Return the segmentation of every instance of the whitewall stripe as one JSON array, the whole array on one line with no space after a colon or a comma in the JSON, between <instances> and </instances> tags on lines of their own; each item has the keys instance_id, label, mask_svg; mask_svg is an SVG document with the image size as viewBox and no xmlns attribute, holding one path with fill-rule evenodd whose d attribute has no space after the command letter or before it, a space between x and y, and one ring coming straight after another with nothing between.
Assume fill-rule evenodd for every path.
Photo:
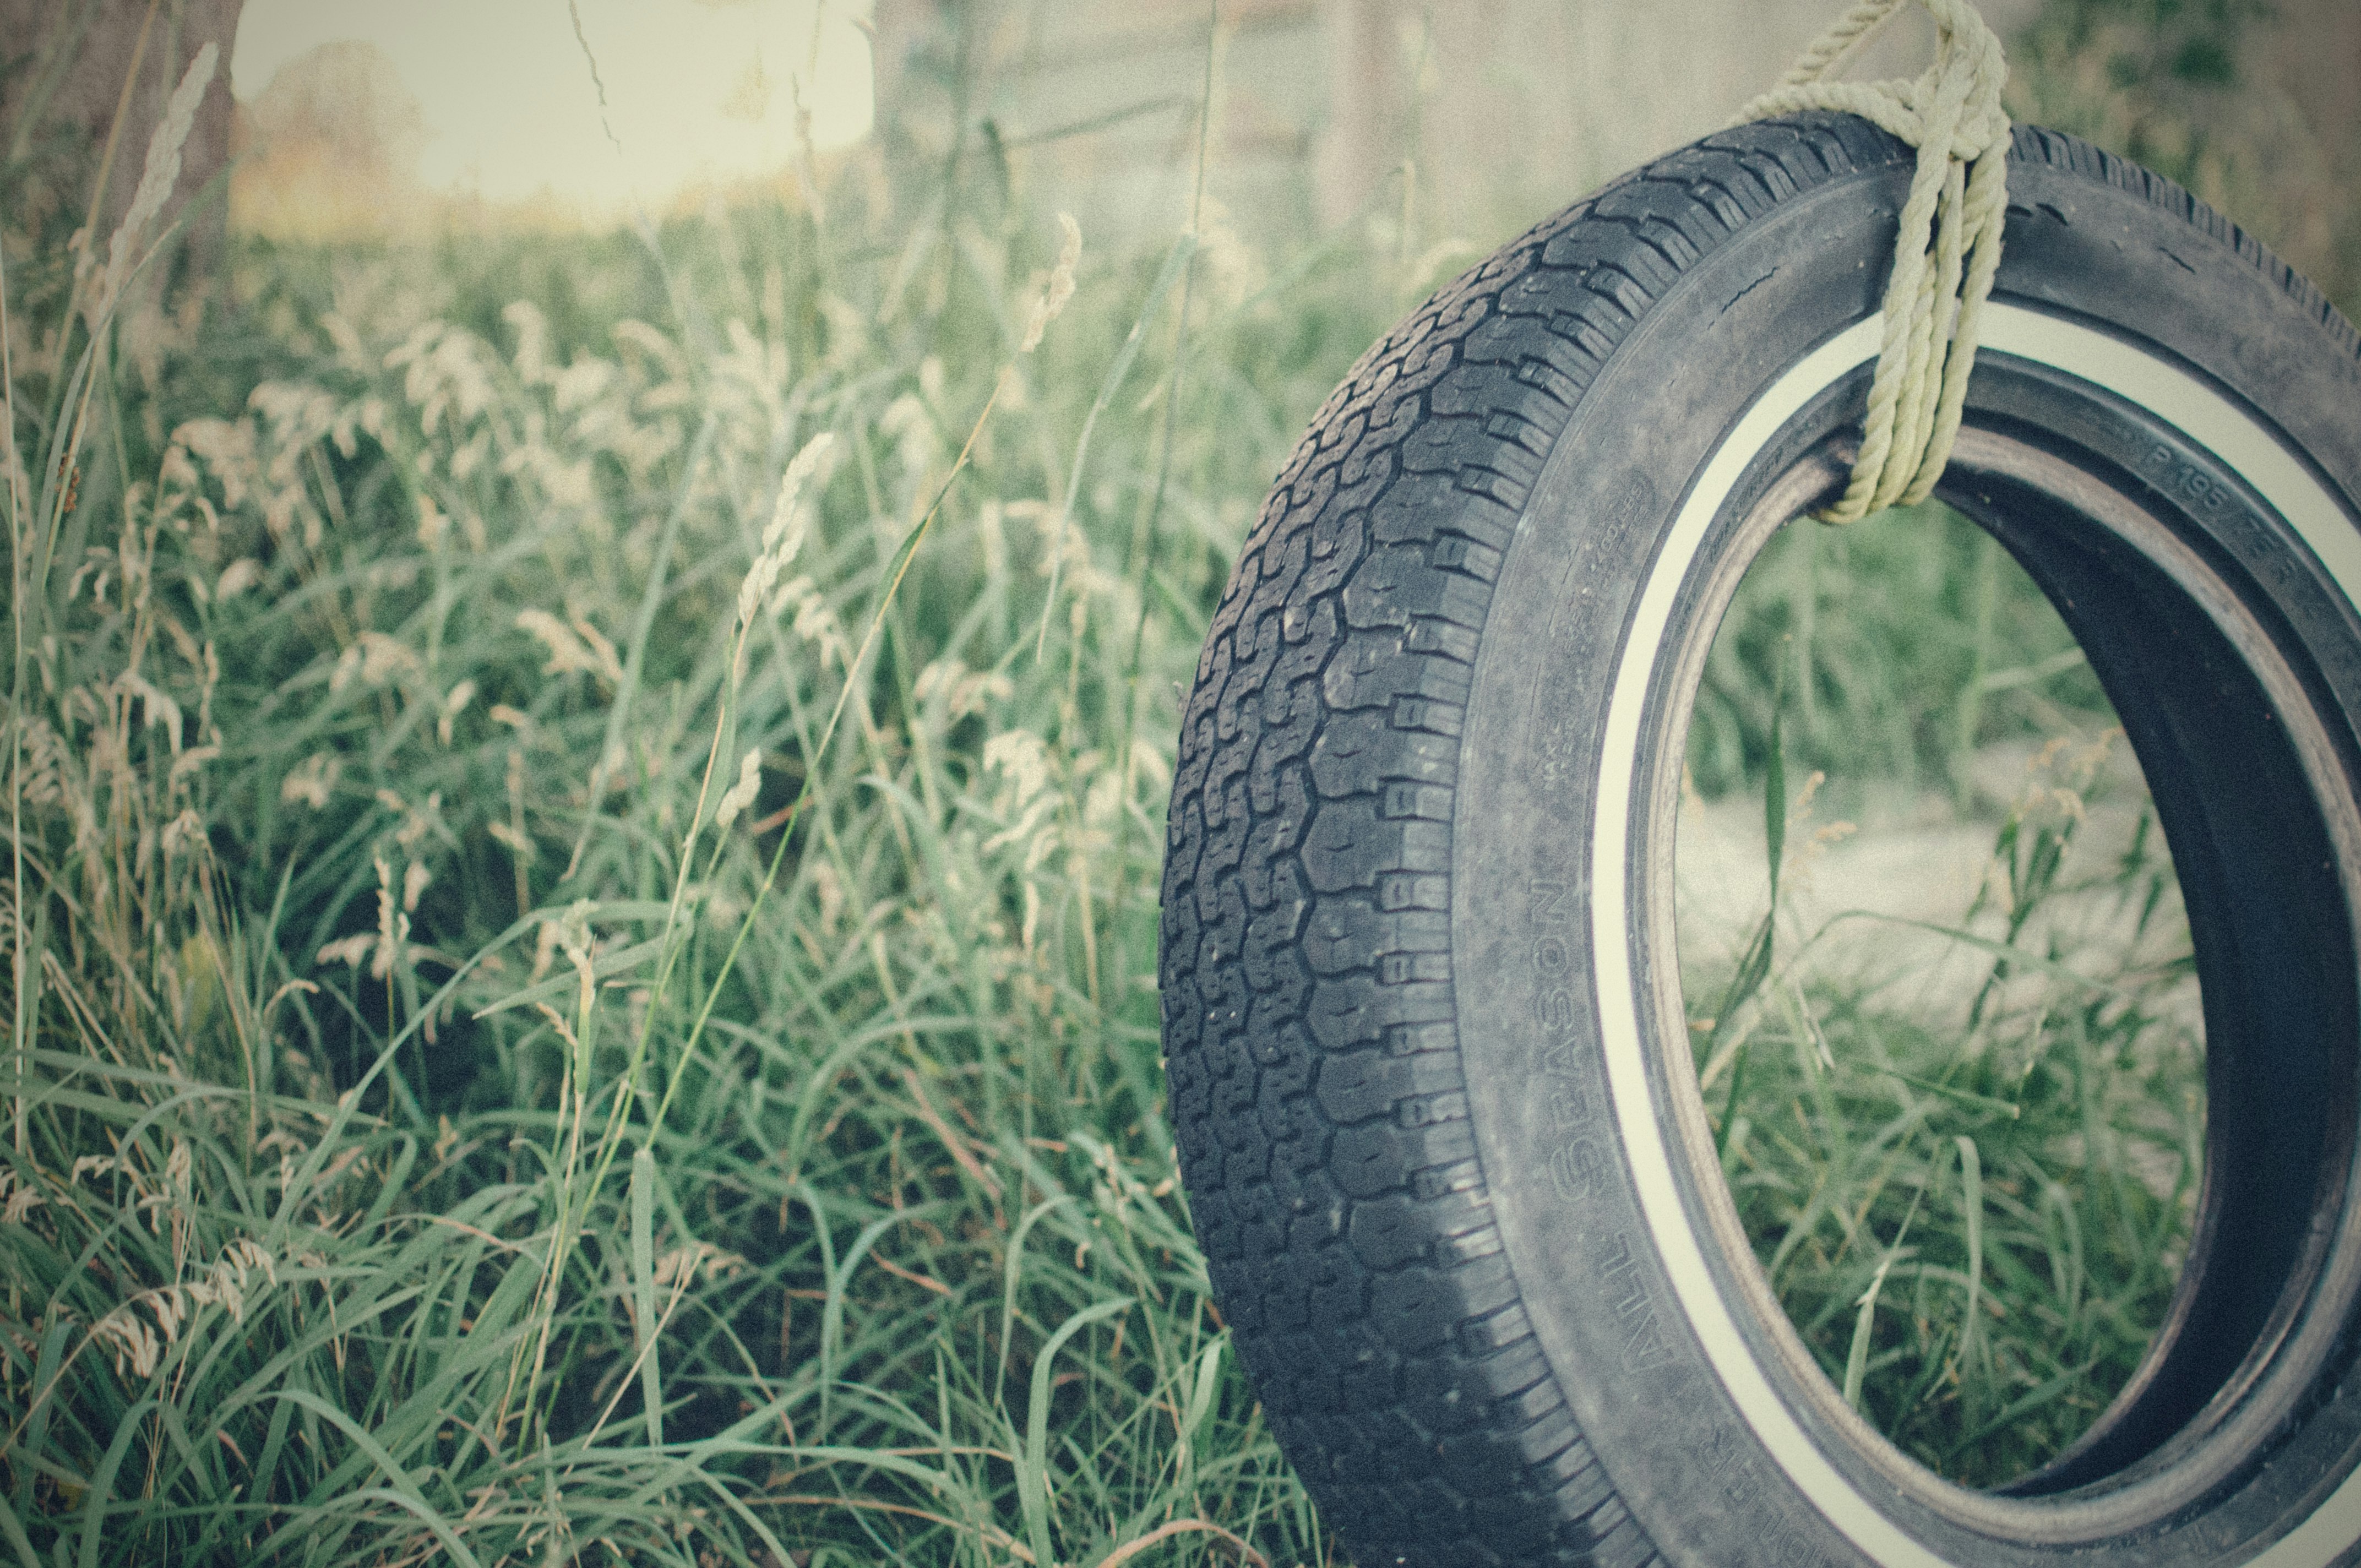
<instances>
[{"instance_id":1,"label":"whitewall stripe","mask_svg":"<svg viewBox=\"0 0 2361 1568\"><path fill-rule=\"evenodd\" d=\"M1636 1177L1642 1211L1686 1314L1726 1389L1765 1449L1832 1525L1877 1563L1895 1568L1950 1568L1946 1560L1905 1532L1829 1462L1774 1389L1717 1287L1675 1177L1675 1157L1652 1100L1631 936L1630 843L1642 738L1651 719L1645 700L1673 613L1708 529L1756 455L1821 390L1877 355L1881 323L1874 316L1854 323L1796 363L1760 397L1709 459L1681 510L1643 587L1609 699L1592 848L1592 933L1603 1044L1615 1116ZM2307 468L2236 406L2193 378L2096 330L1997 302L1985 311L1984 348L2042 364L2121 396L2169 424L2237 472L2292 526L2352 602L2361 606L2361 533ZM2361 1472L2357 1472L2305 1523L2253 1561L2257 1568L2322 1568L2361 1537Z\"/></svg>"}]
</instances>

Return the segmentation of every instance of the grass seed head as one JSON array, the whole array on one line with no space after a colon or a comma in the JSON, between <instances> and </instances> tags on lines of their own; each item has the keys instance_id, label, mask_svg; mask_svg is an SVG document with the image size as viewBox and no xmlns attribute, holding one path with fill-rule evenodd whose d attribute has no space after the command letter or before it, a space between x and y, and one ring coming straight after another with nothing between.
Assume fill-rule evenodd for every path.
<instances>
[{"instance_id":1,"label":"grass seed head","mask_svg":"<svg viewBox=\"0 0 2361 1568\"><path fill-rule=\"evenodd\" d=\"M1075 269L1081 255L1082 240L1079 225L1070 213L1061 212L1057 215L1062 236L1060 254L1041 298L1035 303L1019 347L1019 354L1029 354L1038 347L1049 323L1064 310L1076 291Z\"/></svg>"},{"instance_id":2,"label":"grass seed head","mask_svg":"<svg viewBox=\"0 0 2361 1568\"><path fill-rule=\"evenodd\" d=\"M714 827L717 833L725 831L741 813L754 801L760 787L760 749L750 749L743 755L736 780L721 797L715 815Z\"/></svg>"},{"instance_id":3,"label":"grass seed head","mask_svg":"<svg viewBox=\"0 0 2361 1568\"><path fill-rule=\"evenodd\" d=\"M181 168L181 154L198 105L215 73L219 47L210 39L199 49L172 94L150 138L141 179L123 220L109 240L107 263L99 289L88 306L88 318L93 328L112 311L136 263L135 251L176 184Z\"/></svg>"},{"instance_id":4,"label":"grass seed head","mask_svg":"<svg viewBox=\"0 0 2361 1568\"><path fill-rule=\"evenodd\" d=\"M47 1201L36 1188L19 1181L13 1171L0 1170L0 1223L22 1225L32 1211L44 1205Z\"/></svg>"}]
</instances>

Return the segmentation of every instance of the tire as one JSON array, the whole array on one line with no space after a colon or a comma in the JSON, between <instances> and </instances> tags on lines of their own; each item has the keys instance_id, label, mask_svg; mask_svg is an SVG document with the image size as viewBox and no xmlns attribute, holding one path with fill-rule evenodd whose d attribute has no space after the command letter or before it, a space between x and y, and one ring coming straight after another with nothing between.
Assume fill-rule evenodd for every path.
<instances>
[{"instance_id":1,"label":"tire","mask_svg":"<svg viewBox=\"0 0 2361 1568\"><path fill-rule=\"evenodd\" d=\"M1443 290L1366 356L1323 408L1279 480L1226 587L1186 707L1170 819L1160 966L1170 1095L1188 1192L1218 1299L1278 1435L1330 1523L1365 1568L1394 1563L2320 1564L2361 1557L2361 1210L2356 1160L2361 863L2361 368L2353 329L2302 280L2179 187L2068 137L2020 127L2013 146L2005 257L1944 498L1993 534L2042 586L2081 642L2147 776L2191 912L2208 1044L2208 1152L2194 1241L2167 1322L2125 1392L2074 1450L2001 1495L1952 1487L1904 1456L1843 1406L1783 1316L1751 1254L1712 1151L1679 1003L1668 874L1683 744L1705 651L1744 568L1773 530L1839 484L1875 356L1878 307L1912 154L1858 119L1806 115L1713 136L1599 191Z\"/></svg>"}]
</instances>

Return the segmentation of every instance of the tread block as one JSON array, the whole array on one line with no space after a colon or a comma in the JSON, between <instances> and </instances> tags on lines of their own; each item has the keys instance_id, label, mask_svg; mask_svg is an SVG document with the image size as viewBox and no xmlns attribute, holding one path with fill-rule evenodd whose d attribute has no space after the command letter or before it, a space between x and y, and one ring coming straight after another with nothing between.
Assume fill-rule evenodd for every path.
<instances>
[{"instance_id":1,"label":"tread block","mask_svg":"<svg viewBox=\"0 0 2361 1568\"><path fill-rule=\"evenodd\" d=\"M1457 1060L1443 1055L1402 1056L1380 1049L1334 1054L1318 1060L1315 1095L1320 1108L1333 1124L1345 1125L1396 1115L1397 1106L1432 1095L1456 1091L1462 1084Z\"/></svg>"}]
</instances>

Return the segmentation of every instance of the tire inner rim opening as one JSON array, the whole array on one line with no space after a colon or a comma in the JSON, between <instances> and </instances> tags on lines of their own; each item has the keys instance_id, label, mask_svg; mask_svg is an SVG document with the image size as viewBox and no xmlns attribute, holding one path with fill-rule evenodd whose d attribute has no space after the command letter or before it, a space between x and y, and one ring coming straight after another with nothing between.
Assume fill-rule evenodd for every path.
<instances>
[{"instance_id":1,"label":"tire inner rim opening","mask_svg":"<svg viewBox=\"0 0 2361 1568\"><path fill-rule=\"evenodd\" d=\"M1816 1508L1880 1563L1941 1563L1863 1492L1893 1486L1967 1526L2064 1544L2134 1529L2224 1478L2326 1366L2361 1279L2351 1127L2331 1133L2321 1199L2334 1219L2284 1272L2279 1309L2238 1346L2235 1369L2204 1374L2202 1410L2178 1412L2177 1428L2094 1475L2067 1475L2059 1496L2024 1497L1973 1493L1945 1484L1902 1454L1839 1398L1787 1320L1754 1260L1722 1176L1687 1040L1681 999L1672 905L1674 831L1683 747L1708 646L1744 571L1766 538L1841 472L1822 455L1763 481L1763 456L1809 406L1875 359L1880 322L1872 316L1830 338L1776 379L1738 422L1698 474L1647 575L1611 689L1593 833L1592 942L1611 1106L1651 1231L1690 1326L1751 1430ZM1988 310L1984 348L1995 370L2014 360L2136 407L2239 477L2284 522L2351 605L2361 605L2361 536L2325 488L2248 414L2196 378L2077 323L1995 301ZM1942 494L1951 499L1963 475L1990 475L2088 516L2146 557L2229 642L2265 692L2323 816L2347 910L2358 906L2361 826L2348 775L2311 696L2250 610L2200 556L2125 496L2065 460L1979 426L1971 413ZM2254 1561L2278 1568L2326 1563L2350 1544L2343 1521L2361 1513L2359 1472L2308 1520ZM2115 1407L2101 1416L2095 1437L2152 1377L2169 1334L2162 1332ZM1726 535L1751 481L1759 487L1731 547L1708 549L1717 531ZM2300 1298L2343 1304L2294 1321Z\"/></svg>"}]
</instances>

